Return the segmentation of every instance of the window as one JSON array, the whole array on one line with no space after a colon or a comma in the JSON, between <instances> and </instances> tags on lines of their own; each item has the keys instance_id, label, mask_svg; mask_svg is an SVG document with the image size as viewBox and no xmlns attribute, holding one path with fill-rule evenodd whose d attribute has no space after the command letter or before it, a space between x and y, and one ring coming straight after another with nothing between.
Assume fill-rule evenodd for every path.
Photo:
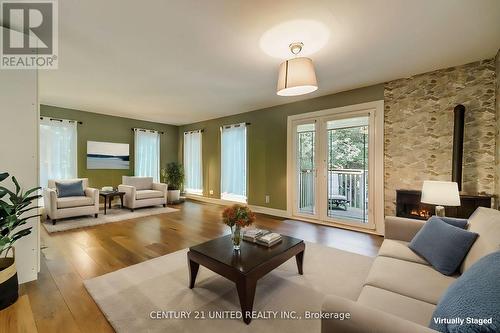
<instances>
[{"instance_id":1,"label":"window","mask_svg":"<svg viewBox=\"0 0 500 333\"><path fill-rule=\"evenodd\" d=\"M247 165L246 124L242 123L229 126L223 126L221 129L221 198L227 200L242 202L247 202L247 196L246 192L247 182Z\"/></svg>"},{"instance_id":2,"label":"window","mask_svg":"<svg viewBox=\"0 0 500 333\"><path fill-rule=\"evenodd\" d=\"M40 187L47 187L48 179L65 179L77 177L77 121L59 120L43 117L40 119L40 143L39 149L40 155Z\"/></svg>"},{"instance_id":3,"label":"window","mask_svg":"<svg viewBox=\"0 0 500 333\"><path fill-rule=\"evenodd\" d=\"M186 132L184 134L184 158L185 180L185 192L188 193L201 195L203 193L202 172L202 133L200 129L196 131Z\"/></svg>"},{"instance_id":4,"label":"window","mask_svg":"<svg viewBox=\"0 0 500 333\"><path fill-rule=\"evenodd\" d=\"M153 177L153 181L159 182L160 164L160 133L156 131L139 129L134 129L135 135L135 176L140 176Z\"/></svg>"}]
</instances>

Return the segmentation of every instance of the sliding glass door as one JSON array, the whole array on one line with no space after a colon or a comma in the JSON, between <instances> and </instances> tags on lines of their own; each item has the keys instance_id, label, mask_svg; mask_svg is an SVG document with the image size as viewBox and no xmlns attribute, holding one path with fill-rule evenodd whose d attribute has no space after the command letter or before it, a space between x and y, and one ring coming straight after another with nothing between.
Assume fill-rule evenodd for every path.
<instances>
[{"instance_id":1,"label":"sliding glass door","mask_svg":"<svg viewBox=\"0 0 500 333\"><path fill-rule=\"evenodd\" d=\"M337 114L325 115L292 121L292 168L293 172L292 189L293 202L292 213L296 216L316 219L326 222L332 222L348 224L370 228L373 224L371 216L372 209L371 190L371 163L372 157L374 112L368 111Z\"/></svg>"}]
</instances>

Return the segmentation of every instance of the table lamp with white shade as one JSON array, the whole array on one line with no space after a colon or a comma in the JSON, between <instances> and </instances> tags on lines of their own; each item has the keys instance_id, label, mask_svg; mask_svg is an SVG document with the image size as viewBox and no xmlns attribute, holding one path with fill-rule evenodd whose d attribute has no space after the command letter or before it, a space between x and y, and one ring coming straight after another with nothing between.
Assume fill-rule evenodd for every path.
<instances>
[{"instance_id":1,"label":"table lamp with white shade","mask_svg":"<svg viewBox=\"0 0 500 333\"><path fill-rule=\"evenodd\" d=\"M424 181L422 188L421 202L424 203L436 205L436 216L445 216L445 210L444 206L459 206L461 205L458 187L458 184L455 182L439 181Z\"/></svg>"}]
</instances>

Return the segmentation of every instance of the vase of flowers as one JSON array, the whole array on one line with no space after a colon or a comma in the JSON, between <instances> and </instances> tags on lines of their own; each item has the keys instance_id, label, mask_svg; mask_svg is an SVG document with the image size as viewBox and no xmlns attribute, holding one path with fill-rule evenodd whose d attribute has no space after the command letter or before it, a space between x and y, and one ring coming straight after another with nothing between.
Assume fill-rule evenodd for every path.
<instances>
[{"instance_id":1,"label":"vase of flowers","mask_svg":"<svg viewBox=\"0 0 500 333\"><path fill-rule=\"evenodd\" d=\"M246 206L236 204L232 206L225 208L222 215L223 219L223 222L231 228L231 236L233 244L233 248L235 251L239 251L242 238L242 229L252 224L255 220L255 214Z\"/></svg>"}]
</instances>

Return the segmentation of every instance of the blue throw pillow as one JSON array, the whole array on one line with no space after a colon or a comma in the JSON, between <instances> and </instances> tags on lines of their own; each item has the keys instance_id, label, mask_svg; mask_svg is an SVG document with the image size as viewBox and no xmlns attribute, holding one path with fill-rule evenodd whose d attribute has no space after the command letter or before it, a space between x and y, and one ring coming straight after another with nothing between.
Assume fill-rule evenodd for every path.
<instances>
[{"instance_id":1,"label":"blue throw pillow","mask_svg":"<svg viewBox=\"0 0 500 333\"><path fill-rule=\"evenodd\" d=\"M84 190L83 187L82 180L77 180L79 181L63 182L57 182L55 183L58 195L58 197L64 197L81 196L85 196Z\"/></svg>"},{"instance_id":2,"label":"blue throw pillow","mask_svg":"<svg viewBox=\"0 0 500 333\"><path fill-rule=\"evenodd\" d=\"M473 244L479 234L450 225L438 218L430 218L414 237L408 246L412 250L425 259L437 270L443 274L448 275L454 274Z\"/></svg>"},{"instance_id":3,"label":"blue throw pillow","mask_svg":"<svg viewBox=\"0 0 500 333\"><path fill-rule=\"evenodd\" d=\"M448 288L438 303L430 322L429 327L440 332L458 333L475 332L479 333L500 332L500 286L499 282L500 274L500 250L482 258L472 266Z\"/></svg>"},{"instance_id":4,"label":"blue throw pillow","mask_svg":"<svg viewBox=\"0 0 500 333\"><path fill-rule=\"evenodd\" d=\"M459 218L447 217L435 216L435 215L430 218L438 218L447 223L454 226L464 229L466 229L468 224L468 220L466 219Z\"/></svg>"}]
</instances>

